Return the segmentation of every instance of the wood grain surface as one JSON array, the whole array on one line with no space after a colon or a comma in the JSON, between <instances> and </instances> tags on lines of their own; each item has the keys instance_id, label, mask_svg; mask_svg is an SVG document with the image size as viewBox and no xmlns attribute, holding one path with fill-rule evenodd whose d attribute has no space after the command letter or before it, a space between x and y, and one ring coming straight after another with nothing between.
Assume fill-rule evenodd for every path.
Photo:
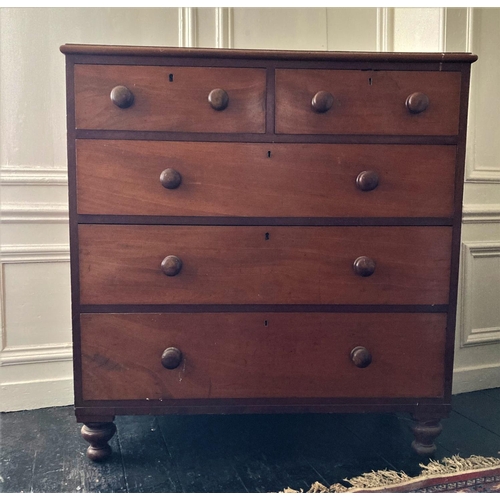
<instances>
[{"instance_id":1,"label":"wood grain surface","mask_svg":"<svg viewBox=\"0 0 500 500\"><path fill-rule=\"evenodd\" d=\"M244 59L294 60L297 64L301 61L321 60L330 62L339 61L344 63L370 61L374 62L409 63L432 62L436 63L459 62L467 62L471 63L477 60L477 56L471 53L457 52L358 52L348 51L268 50L226 49L155 46L157 47L138 46L103 45L83 44L65 44L60 47L61 52L69 56L74 55L90 55L122 57L127 56L140 58L144 61L146 57L178 57L180 61L187 58L199 58Z\"/></svg>"},{"instance_id":2,"label":"wood grain surface","mask_svg":"<svg viewBox=\"0 0 500 500\"><path fill-rule=\"evenodd\" d=\"M458 133L460 103L460 88L461 74L457 72L395 71L307 70L277 69L276 74L276 134L333 134L454 135ZM406 97L415 92L423 92L429 97L430 103L427 110L419 114L411 114L405 106ZM329 91L334 97L333 107L325 113L317 113L311 106L312 97L319 91Z\"/></svg>"},{"instance_id":3,"label":"wood grain surface","mask_svg":"<svg viewBox=\"0 0 500 500\"><path fill-rule=\"evenodd\" d=\"M446 314L336 314L263 313L201 314L85 314L81 315L82 339L83 393L85 400L136 399L149 399L152 405L159 399L216 398L393 397L438 397L442 395ZM162 352L169 347L177 347L183 354L182 364L174 370L166 370L161 363ZM349 355L355 346L364 346L372 353L372 363L366 368L356 368Z\"/></svg>"},{"instance_id":4,"label":"wood grain surface","mask_svg":"<svg viewBox=\"0 0 500 500\"><path fill-rule=\"evenodd\" d=\"M98 65L75 64L75 97L76 129L138 130L192 132L265 133L265 103L266 69L230 68L216 68ZM126 109L120 109L110 100L110 93L113 88L120 85L128 88L134 95L134 104ZM213 110L208 100L209 93L216 88L223 88L229 96L229 104L224 111Z\"/></svg>"},{"instance_id":5,"label":"wood grain surface","mask_svg":"<svg viewBox=\"0 0 500 500\"><path fill-rule=\"evenodd\" d=\"M450 273L451 227L308 227L160 226L121 226L103 225L79 225L80 279L81 304L447 304ZM361 277L353 271L353 262L359 256L367 256L376 262L376 270L370 277ZM167 255L174 255L182 260L182 271L176 276L165 276L160 264Z\"/></svg>"},{"instance_id":6,"label":"wood grain surface","mask_svg":"<svg viewBox=\"0 0 500 500\"><path fill-rule=\"evenodd\" d=\"M449 217L453 215L455 146L377 145L208 143L149 141L77 140L78 213L83 214L190 216L319 217ZM375 171L380 179L374 191L364 192L356 187L356 178L362 171ZM159 177L165 169L174 169L183 179L176 189L164 189Z\"/></svg>"},{"instance_id":7,"label":"wood grain surface","mask_svg":"<svg viewBox=\"0 0 500 500\"><path fill-rule=\"evenodd\" d=\"M71 240L75 408L79 422L108 422L122 414L407 411L439 419L450 411L469 71L473 54L352 53L296 51L249 51L156 47L117 47L66 45L68 134ZM411 113L405 103L410 94L419 97ZM317 95L316 112L310 104Z\"/></svg>"}]
</instances>

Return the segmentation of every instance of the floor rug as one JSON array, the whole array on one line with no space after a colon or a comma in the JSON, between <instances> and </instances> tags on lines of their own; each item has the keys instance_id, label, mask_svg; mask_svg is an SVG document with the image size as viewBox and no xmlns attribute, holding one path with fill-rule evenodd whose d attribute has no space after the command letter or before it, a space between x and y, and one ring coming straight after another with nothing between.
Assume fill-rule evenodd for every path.
<instances>
[{"instance_id":1,"label":"floor rug","mask_svg":"<svg viewBox=\"0 0 500 500\"><path fill-rule=\"evenodd\" d=\"M467 458L463 458L457 455L440 461L430 460L429 464L419 464L423 471L419 476L411 477L402 472L385 470L366 473L358 477L344 480L352 486L347 487L339 483L334 484L328 487L318 482L314 483L306 493L367 493L371 492L378 493L392 492L397 493L411 492L422 493L452 492L462 493L467 492L476 493L483 492L500 493L500 458L473 456ZM283 493L304 493L302 489L298 491L291 488L286 488Z\"/></svg>"}]
</instances>

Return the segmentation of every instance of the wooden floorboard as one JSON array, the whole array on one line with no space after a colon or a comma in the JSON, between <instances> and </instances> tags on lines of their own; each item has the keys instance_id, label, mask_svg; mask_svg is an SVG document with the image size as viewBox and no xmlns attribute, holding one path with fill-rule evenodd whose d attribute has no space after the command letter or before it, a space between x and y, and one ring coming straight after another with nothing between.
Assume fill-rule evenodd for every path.
<instances>
[{"instance_id":1,"label":"wooden floorboard","mask_svg":"<svg viewBox=\"0 0 500 500\"><path fill-rule=\"evenodd\" d=\"M75 422L73 408L65 407L5 414L1 415L1 474L5 482L0 484L5 492L50 492L54 493L65 492L117 492L126 491L120 452L114 437L110 442L115 452L109 461L102 464L91 463L85 456L86 446L80 437L79 426Z\"/></svg>"},{"instance_id":2,"label":"wooden floorboard","mask_svg":"<svg viewBox=\"0 0 500 500\"><path fill-rule=\"evenodd\" d=\"M311 481L307 481L309 485L317 480L328 485L338 482L342 482L344 478L362 474L367 471L387 468L389 464L384 458L350 431L344 424L349 417L345 415L316 414L318 415L300 415L300 425L297 425L292 436L284 425L276 431L279 442L296 443L290 447L285 459L293 462L297 456L306 461L320 476ZM298 483L290 483L285 485L297 489ZM271 452L270 458L276 460L275 454ZM373 417L367 415L367 419Z\"/></svg>"},{"instance_id":3,"label":"wooden floorboard","mask_svg":"<svg viewBox=\"0 0 500 500\"><path fill-rule=\"evenodd\" d=\"M305 428L308 424L307 415L249 415L239 416L228 416L227 426L229 438L226 442L238 448L236 455L236 466L244 483L249 491L270 492L277 491L289 485L305 489L318 478L318 473L310 464L300 449L307 435ZM234 454L234 450L228 448L226 452Z\"/></svg>"},{"instance_id":4,"label":"wooden floorboard","mask_svg":"<svg viewBox=\"0 0 500 500\"><path fill-rule=\"evenodd\" d=\"M493 388L495 389L490 389L482 391L480 391L480 393L486 395L484 396L492 397L498 400L500 400L500 388Z\"/></svg>"},{"instance_id":5,"label":"wooden floorboard","mask_svg":"<svg viewBox=\"0 0 500 500\"><path fill-rule=\"evenodd\" d=\"M126 491L120 450L116 445L116 437L109 441L116 451L108 461L102 464L93 463L87 459L85 454L86 446L81 446L79 435L80 425L75 428L72 408L64 408L63 412L55 407L40 413L42 418L38 419L38 432L40 443L34 469L32 491L37 492L52 492L57 493L69 491L88 492L117 492Z\"/></svg>"},{"instance_id":6,"label":"wooden floorboard","mask_svg":"<svg viewBox=\"0 0 500 500\"><path fill-rule=\"evenodd\" d=\"M421 470L418 464L426 461L415 454L411 448L411 444L414 438L411 428L412 419L409 414L387 414L381 413L368 416L364 414L359 414L349 415L344 424L368 446L372 448L383 457L389 464L388 468L392 470L403 471L411 476L419 474Z\"/></svg>"},{"instance_id":7,"label":"wooden floorboard","mask_svg":"<svg viewBox=\"0 0 500 500\"><path fill-rule=\"evenodd\" d=\"M128 492L140 493L157 491L179 493L183 492L182 486L177 473L176 465L169 452L160 430L156 416L121 416L116 418L117 431L120 444L122 460Z\"/></svg>"},{"instance_id":8,"label":"wooden floorboard","mask_svg":"<svg viewBox=\"0 0 500 500\"><path fill-rule=\"evenodd\" d=\"M177 465L179 478L184 492L248 492L245 487L230 458L221 452L220 437L215 435L212 429L215 421L221 417L210 415L193 415L189 416L158 416L159 427L173 459Z\"/></svg>"},{"instance_id":9,"label":"wooden floorboard","mask_svg":"<svg viewBox=\"0 0 500 500\"><path fill-rule=\"evenodd\" d=\"M412 453L410 446L413 436L410 429L410 416L405 414L229 415L155 416L120 416L116 418L117 433L110 443L113 449L112 459L100 464L90 462L85 456L86 444L80 436L81 424L76 424L72 406L0 414L0 492L154 492L161 493L184 492L276 492L288 487L305 490L315 481L330 484L374 470L384 469L401 470L412 476L420 473L419 462L428 462ZM456 454L467 457L472 454L500 457L500 388L454 396L451 417L443 420L443 432L437 439L438 450L435 459Z\"/></svg>"},{"instance_id":10,"label":"wooden floorboard","mask_svg":"<svg viewBox=\"0 0 500 500\"><path fill-rule=\"evenodd\" d=\"M473 393L466 393L455 396L453 407L454 411L494 433L500 437L500 396L496 397L488 391L483 391L485 392L481 400L481 404L477 404L477 396Z\"/></svg>"},{"instance_id":11,"label":"wooden floorboard","mask_svg":"<svg viewBox=\"0 0 500 500\"><path fill-rule=\"evenodd\" d=\"M500 458L500 437L482 426L458 413L453 411L451 417L445 421L445 427L442 433L436 440L437 448L444 448L450 451L447 456L458 454L463 457L468 457L471 455L480 455Z\"/></svg>"},{"instance_id":12,"label":"wooden floorboard","mask_svg":"<svg viewBox=\"0 0 500 500\"><path fill-rule=\"evenodd\" d=\"M0 492L31 492L33 470L40 445L39 431L37 423L39 418L39 411L24 411L0 415L0 474L3 478L0 482Z\"/></svg>"}]
</instances>

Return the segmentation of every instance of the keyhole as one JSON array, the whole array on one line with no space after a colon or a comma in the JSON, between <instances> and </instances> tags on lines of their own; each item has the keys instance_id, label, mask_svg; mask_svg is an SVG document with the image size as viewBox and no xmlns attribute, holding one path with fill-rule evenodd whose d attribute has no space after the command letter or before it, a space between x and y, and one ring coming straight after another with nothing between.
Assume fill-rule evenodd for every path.
<instances>
[{"instance_id":1,"label":"keyhole","mask_svg":"<svg viewBox=\"0 0 500 500\"><path fill-rule=\"evenodd\" d=\"M369 85L372 85L372 78L368 78Z\"/></svg>"},{"instance_id":2,"label":"keyhole","mask_svg":"<svg viewBox=\"0 0 500 500\"><path fill-rule=\"evenodd\" d=\"M174 76L173 74L169 74L169 82L173 82L174 80Z\"/></svg>"},{"instance_id":3,"label":"keyhole","mask_svg":"<svg viewBox=\"0 0 500 500\"><path fill-rule=\"evenodd\" d=\"M271 156L271 151L268 151L267 153L267 157L270 158Z\"/></svg>"},{"instance_id":4,"label":"keyhole","mask_svg":"<svg viewBox=\"0 0 500 500\"><path fill-rule=\"evenodd\" d=\"M268 324L268 321L266 320L265 319L264 324L267 328Z\"/></svg>"},{"instance_id":5,"label":"keyhole","mask_svg":"<svg viewBox=\"0 0 500 500\"><path fill-rule=\"evenodd\" d=\"M270 239L270 235L267 231L265 234L265 240L269 240Z\"/></svg>"}]
</instances>

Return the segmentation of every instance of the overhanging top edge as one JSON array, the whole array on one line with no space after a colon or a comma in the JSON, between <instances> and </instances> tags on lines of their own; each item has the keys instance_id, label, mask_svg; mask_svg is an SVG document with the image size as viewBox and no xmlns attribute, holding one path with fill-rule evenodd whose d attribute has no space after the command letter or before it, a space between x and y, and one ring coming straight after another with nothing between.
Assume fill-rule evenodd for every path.
<instances>
[{"instance_id":1,"label":"overhanging top edge","mask_svg":"<svg viewBox=\"0 0 500 500\"><path fill-rule=\"evenodd\" d=\"M98 45L66 44L60 47L61 52L67 55L92 55L125 56L174 57L198 57L246 59L272 59L339 61L418 62L467 62L471 63L477 60L477 56L471 53L444 52L438 53L395 52L347 52L319 51L261 50L225 49L199 48L189 48L169 47Z\"/></svg>"}]
</instances>

